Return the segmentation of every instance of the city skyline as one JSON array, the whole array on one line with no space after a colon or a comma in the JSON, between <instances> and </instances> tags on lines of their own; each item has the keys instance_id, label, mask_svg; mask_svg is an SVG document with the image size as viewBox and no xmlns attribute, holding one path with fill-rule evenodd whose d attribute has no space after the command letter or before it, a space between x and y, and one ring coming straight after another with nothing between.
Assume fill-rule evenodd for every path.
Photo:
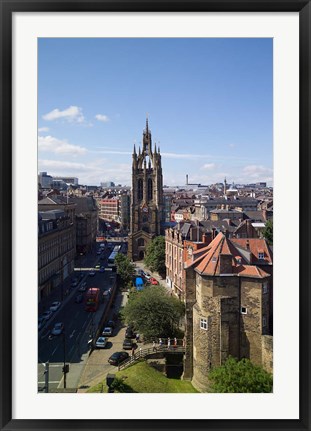
<instances>
[{"instance_id":1,"label":"city skyline","mask_svg":"<svg viewBox=\"0 0 311 431\"><path fill-rule=\"evenodd\" d=\"M125 185L131 185L132 148L141 146L142 133L148 115L153 143L161 148L164 184L174 186L185 184L187 174L190 183L210 184L223 181L226 176L228 183L251 183L263 181L273 185L272 150L272 39L53 39L39 39L38 98L38 171L46 171L51 175L62 175L78 177L81 184L98 185L102 182L111 181Z\"/></svg>"}]
</instances>

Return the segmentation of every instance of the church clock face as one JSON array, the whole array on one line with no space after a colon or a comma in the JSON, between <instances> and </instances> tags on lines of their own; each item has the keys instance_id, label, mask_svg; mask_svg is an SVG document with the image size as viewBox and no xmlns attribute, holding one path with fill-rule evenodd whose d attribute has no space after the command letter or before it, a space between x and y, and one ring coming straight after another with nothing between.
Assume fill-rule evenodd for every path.
<instances>
[{"instance_id":1,"label":"church clock face","mask_svg":"<svg viewBox=\"0 0 311 431\"><path fill-rule=\"evenodd\" d=\"M145 205L142 209L142 210L146 215L148 212L148 207L146 206Z\"/></svg>"}]
</instances>

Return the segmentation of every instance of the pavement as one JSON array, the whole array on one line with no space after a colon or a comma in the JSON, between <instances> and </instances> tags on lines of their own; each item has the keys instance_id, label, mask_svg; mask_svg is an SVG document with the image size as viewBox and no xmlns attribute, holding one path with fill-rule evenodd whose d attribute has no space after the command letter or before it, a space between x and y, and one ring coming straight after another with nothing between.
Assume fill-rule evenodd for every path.
<instances>
[{"instance_id":1,"label":"pavement","mask_svg":"<svg viewBox=\"0 0 311 431\"><path fill-rule=\"evenodd\" d=\"M108 358L115 352L119 351L123 351L122 345L124 340L126 327L122 325L119 321L113 337L109 338L108 346L104 349L97 349L93 350L86 360L85 367L78 384L78 388L77 392L81 393L86 392L89 388L105 381L107 374L114 374L118 371L118 367L110 365L108 362ZM144 265L143 261L135 262L135 267L149 273L161 284L166 288L170 294L171 289L167 287L165 280L157 273L153 273ZM115 307L110 312L111 316L127 303L127 292L119 292L115 303ZM152 347L152 343L141 344L142 348ZM140 345L138 345L138 350Z\"/></svg>"},{"instance_id":2,"label":"pavement","mask_svg":"<svg viewBox=\"0 0 311 431\"><path fill-rule=\"evenodd\" d=\"M108 339L107 347L103 349L96 349L91 352L87 359L84 369L77 385L79 393L87 392L88 389L93 386L104 381L108 373L114 374L118 369L116 366L113 366L108 363L108 358L115 352L123 350L122 346L125 336L126 327L122 325L119 320L114 331L114 336ZM126 305L127 299L127 292L119 292L116 298L114 307L110 311L108 319L112 318L113 314L118 312L119 308Z\"/></svg>"}]
</instances>

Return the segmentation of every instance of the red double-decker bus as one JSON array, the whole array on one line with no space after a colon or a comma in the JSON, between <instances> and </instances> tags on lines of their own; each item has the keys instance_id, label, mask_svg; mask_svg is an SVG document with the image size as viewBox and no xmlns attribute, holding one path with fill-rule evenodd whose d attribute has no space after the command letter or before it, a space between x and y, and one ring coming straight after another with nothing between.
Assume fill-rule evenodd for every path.
<instances>
[{"instance_id":1,"label":"red double-decker bus","mask_svg":"<svg viewBox=\"0 0 311 431\"><path fill-rule=\"evenodd\" d=\"M100 289L98 288L92 287L87 290L85 297L85 310L87 311L94 312L98 309L100 298Z\"/></svg>"}]
</instances>

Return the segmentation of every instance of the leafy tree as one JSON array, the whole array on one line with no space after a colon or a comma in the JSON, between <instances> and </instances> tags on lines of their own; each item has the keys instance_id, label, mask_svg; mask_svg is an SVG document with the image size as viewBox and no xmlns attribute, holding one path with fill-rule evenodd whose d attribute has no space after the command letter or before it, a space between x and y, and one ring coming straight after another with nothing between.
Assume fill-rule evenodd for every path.
<instances>
[{"instance_id":1,"label":"leafy tree","mask_svg":"<svg viewBox=\"0 0 311 431\"><path fill-rule=\"evenodd\" d=\"M166 270L165 261L165 238L162 236L157 236L150 242L147 248L145 257L144 261L146 266L152 271L157 272L163 277L165 277Z\"/></svg>"},{"instance_id":2,"label":"leafy tree","mask_svg":"<svg viewBox=\"0 0 311 431\"><path fill-rule=\"evenodd\" d=\"M272 391L273 383L273 377L262 368L254 365L247 359L243 359L239 361L235 358L229 357L226 362L222 366L212 369L209 375L211 382L211 388L212 392L221 393L268 393Z\"/></svg>"},{"instance_id":3,"label":"leafy tree","mask_svg":"<svg viewBox=\"0 0 311 431\"><path fill-rule=\"evenodd\" d=\"M117 269L117 273L119 276L124 286L129 287L132 285L132 277L134 273L134 265L133 265L128 257L121 253L118 253L115 259L115 261Z\"/></svg>"},{"instance_id":4,"label":"leafy tree","mask_svg":"<svg viewBox=\"0 0 311 431\"><path fill-rule=\"evenodd\" d=\"M265 225L265 227L263 230L263 235L266 240L267 240L270 245L273 245L273 221L269 220L268 220Z\"/></svg>"},{"instance_id":5,"label":"leafy tree","mask_svg":"<svg viewBox=\"0 0 311 431\"><path fill-rule=\"evenodd\" d=\"M132 324L137 331L147 339L162 337L170 337L178 335L178 327L179 321L184 312L184 305L177 298L169 296L166 290L162 285L146 287L141 291L130 294L129 299L123 310L123 314L127 323Z\"/></svg>"}]
</instances>

